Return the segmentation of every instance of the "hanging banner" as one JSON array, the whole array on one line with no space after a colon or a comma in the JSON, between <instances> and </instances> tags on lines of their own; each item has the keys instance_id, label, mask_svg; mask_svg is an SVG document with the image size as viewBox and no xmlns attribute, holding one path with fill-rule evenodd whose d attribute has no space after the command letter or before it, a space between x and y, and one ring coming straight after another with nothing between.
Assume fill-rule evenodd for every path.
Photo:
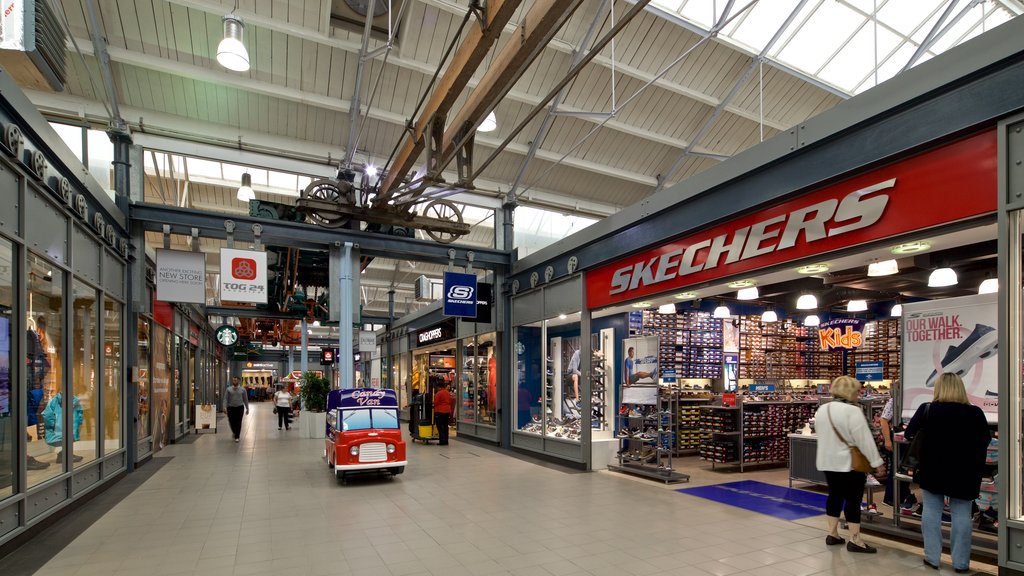
<instances>
[{"instance_id":1,"label":"hanging banner","mask_svg":"<svg viewBox=\"0 0 1024 576\"><path fill-rule=\"evenodd\" d=\"M267 264L265 252L222 248L220 252L221 264L220 295L221 301L267 304Z\"/></svg>"},{"instance_id":2,"label":"hanging banner","mask_svg":"<svg viewBox=\"0 0 1024 576\"><path fill-rule=\"evenodd\" d=\"M625 353L622 368L622 382L624 386L629 386L641 384L657 384L659 375L659 336L649 336L645 337L630 338L623 340L623 349Z\"/></svg>"},{"instance_id":3,"label":"hanging banner","mask_svg":"<svg viewBox=\"0 0 1024 576\"><path fill-rule=\"evenodd\" d=\"M372 353L376 351L376 333L372 331L360 331L359 334L358 347L358 351L362 353Z\"/></svg>"},{"instance_id":4,"label":"hanging banner","mask_svg":"<svg viewBox=\"0 0 1024 576\"><path fill-rule=\"evenodd\" d=\"M475 274L468 274L452 272L444 272L444 292L443 315L460 317L473 318L477 317L477 278Z\"/></svg>"},{"instance_id":5,"label":"hanging banner","mask_svg":"<svg viewBox=\"0 0 1024 576\"><path fill-rule=\"evenodd\" d=\"M841 350L852 350L861 346L864 341L864 330L865 320L853 318L836 318L821 324L818 331L820 350L824 351Z\"/></svg>"},{"instance_id":6,"label":"hanging banner","mask_svg":"<svg viewBox=\"0 0 1024 576\"><path fill-rule=\"evenodd\" d=\"M998 368L997 364L998 326L998 293L904 304L902 349L903 353L903 418L910 419L921 404L932 401L935 382L943 372L957 373L963 380L969 400L984 410L989 423L996 423L998 416Z\"/></svg>"},{"instance_id":7,"label":"hanging banner","mask_svg":"<svg viewBox=\"0 0 1024 576\"><path fill-rule=\"evenodd\" d=\"M205 276L206 258L204 253L164 249L156 249L156 298L161 301L206 304Z\"/></svg>"}]
</instances>

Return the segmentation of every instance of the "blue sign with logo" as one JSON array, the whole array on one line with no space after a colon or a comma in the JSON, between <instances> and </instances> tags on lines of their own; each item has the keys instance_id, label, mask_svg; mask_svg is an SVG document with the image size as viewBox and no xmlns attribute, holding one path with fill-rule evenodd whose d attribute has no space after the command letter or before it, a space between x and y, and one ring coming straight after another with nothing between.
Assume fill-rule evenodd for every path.
<instances>
[{"instance_id":1,"label":"blue sign with logo","mask_svg":"<svg viewBox=\"0 0 1024 576\"><path fill-rule=\"evenodd\" d=\"M749 392L774 392L777 387L773 384L753 384L749 386Z\"/></svg>"},{"instance_id":2,"label":"blue sign with logo","mask_svg":"<svg viewBox=\"0 0 1024 576\"><path fill-rule=\"evenodd\" d=\"M476 318L477 314L477 277L473 274L450 272L444 272L444 292L443 315L450 316Z\"/></svg>"},{"instance_id":3,"label":"blue sign with logo","mask_svg":"<svg viewBox=\"0 0 1024 576\"><path fill-rule=\"evenodd\" d=\"M675 367L665 367L661 369L661 378L663 382L668 383L672 383L676 382L677 375Z\"/></svg>"},{"instance_id":4,"label":"blue sign with logo","mask_svg":"<svg viewBox=\"0 0 1024 576\"><path fill-rule=\"evenodd\" d=\"M865 361L863 362L857 362L855 368L856 379L862 381L875 381L883 379L884 365L884 361Z\"/></svg>"}]
</instances>

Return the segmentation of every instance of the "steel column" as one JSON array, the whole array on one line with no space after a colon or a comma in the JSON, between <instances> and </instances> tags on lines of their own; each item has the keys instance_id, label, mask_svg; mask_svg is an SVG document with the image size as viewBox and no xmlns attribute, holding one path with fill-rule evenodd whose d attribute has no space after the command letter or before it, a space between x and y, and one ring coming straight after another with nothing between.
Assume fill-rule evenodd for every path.
<instances>
[{"instance_id":1,"label":"steel column","mask_svg":"<svg viewBox=\"0 0 1024 576\"><path fill-rule=\"evenodd\" d=\"M340 253L339 280L340 289L338 294L331 294L332 306L337 306L340 313L339 320L339 351L336 359L339 371L339 388L344 389L354 388L354 359L352 327L352 321L354 310L351 295L357 291L358 287L353 279L353 270L358 268L358 253L351 242L345 242Z\"/></svg>"}]
</instances>

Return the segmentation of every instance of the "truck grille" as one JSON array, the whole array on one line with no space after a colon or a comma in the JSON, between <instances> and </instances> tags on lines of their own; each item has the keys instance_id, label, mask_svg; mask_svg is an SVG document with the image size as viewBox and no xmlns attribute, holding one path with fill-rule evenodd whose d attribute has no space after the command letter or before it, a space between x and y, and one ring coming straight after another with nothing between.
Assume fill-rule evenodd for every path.
<instances>
[{"instance_id":1,"label":"truck grille","mask_svg":"<svg viewBox=\"0 0 1024 576\"><path fill-rule=\"evenodd\" d=\"M386 444L378 442L376 443L365 443L360 445L359 452L359 462L382 462L387 460Z\"/></svg>"}]
</instances>

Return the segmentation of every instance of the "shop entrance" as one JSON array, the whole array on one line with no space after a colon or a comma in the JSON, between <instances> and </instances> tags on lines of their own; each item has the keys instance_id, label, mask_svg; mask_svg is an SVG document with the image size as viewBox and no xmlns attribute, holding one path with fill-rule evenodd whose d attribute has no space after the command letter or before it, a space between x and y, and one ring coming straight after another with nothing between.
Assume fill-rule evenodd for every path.
<instances>
[{"instance_id":1,"label":"shop entrance","mask_svg":"<svg viewBox=\"0 0 1024 576\"><path fill-rule=\"evenodd\" d=\"M460 408L457 376L458 356L455 341L448 342L416 350L413 356L413 396L422 395L424 400L420 403L421 422L428 420L433 421L433 399L437 391L443 388L447 388L452 396L455 407L450 423L450 436L455 434L455 426Z\"/></svg>"},{"instance_id":2,"label":"shop entrance","mask_svg":"<svg viewBox=\"0 0 1024 576\"><path fill-rule=\"evenodd\" d=\"M250 401L261 402L266 400L272 396L275 390L275 385L277 381L277 371L274 369L246 369L241 372L242 385L248 392Z\"/></svg>"}]
</instances>

